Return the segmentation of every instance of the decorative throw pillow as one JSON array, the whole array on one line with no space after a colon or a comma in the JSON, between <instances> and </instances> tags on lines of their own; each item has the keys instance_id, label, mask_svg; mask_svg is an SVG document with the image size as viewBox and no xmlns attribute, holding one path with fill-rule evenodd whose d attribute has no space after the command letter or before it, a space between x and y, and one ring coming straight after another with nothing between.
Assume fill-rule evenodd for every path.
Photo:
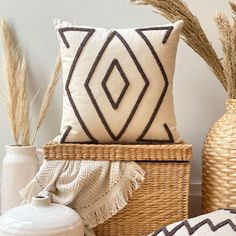
<instances>
[{"instance_id":1,"label":"decorative throw pillow","mask_svg":"<svg viewBox=\"0 0 236 236\"><path fill-rule=\"evenodd\" d=\"M64 88L63 103L63 112L61 128L61 134L55 140L64 143L169 143L180 142L180 138L176 128L172 91L177 47L183 22L179 21L171 25L158 26L129 29L113 29L95 28L75 25L59 20L54 20L60 45L63 73Z\"/></svg>"},{"instance_id":2,"label":"decorative throw pillow","mask_svg":"<svg viewBox=\"0 0 236 236\"><path fill-rule=\"evenodd\" d=\"M150 236L187 236L191 235L196 236L236 236L236 210L219 210L214 212L196 217L196 218L189 219L184 221L172 224L166 227L164 227L149 235Z\"/></svg>"}]
</instances>

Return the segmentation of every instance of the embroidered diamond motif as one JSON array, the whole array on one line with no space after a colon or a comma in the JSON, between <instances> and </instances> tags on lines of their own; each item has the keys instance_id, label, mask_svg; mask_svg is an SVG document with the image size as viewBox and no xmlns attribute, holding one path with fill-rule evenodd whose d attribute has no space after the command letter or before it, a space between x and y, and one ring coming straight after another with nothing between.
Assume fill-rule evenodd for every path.
<instances>
[{"instance_id":1,"label":"embroidered diamond motif","mask_svg":"<svg viewBox=\"0 0 236 236\"><path fill-rule=\"evenodd\" d=\"M117 59L114 59L108 69L106 73L102 82L102 86L106 94L108 99L115 110L118 108L129 86L129 82L124 72ZM119 86L121 89L119 92L117 89ZM112 92L115 91L116 93Z\"/></svg>"},{"instance_id":2,"label":"embroidered diamond motif","mask_svg":"<svg viewBox=\"0 0 236 236\"><path fill-rule=\"evenodd\" d=\"M84 85L90 98L93 105L96 110L98 115L106 130L110 136L114 141L118 141L122 136L125 132L133 118L146 92L150 82L149 81L134 53L127 42L119 32L113 31L107 38L99 52L93 64L85 81ZM112 114L107 114L109 113L103 111L101 100L102 96L98 96L99 92L99 89L102 89L104 95L106 95L107 100L107 95L104 91L102 84L102 80L103 81L108 69L104 71L104 76L101 76L96 79L96 73L100 66L101 70L102 63L106 62L102 59L106 56L105 52L112 52L114 45L112 43L116 41L120 45L123 52L126 56L126 62L130 61L130 65L134 70L135 75L136 73L136 80L139 79L138 86L131 86L132 82L134 85L135 81L134 79L129 81L132 91L133 95L131 99L132 104L128 107L128 111L124 112L119 112L120 109L126 109L127 107L120 102L119 109L114 109L111 105L110 109ZM111 122L111 115L119 118L120 122L119 126L113 125L115 124L114 119ZM111 63L107 63L106 68L109 68L113 60L117 58L113 52L112 56L114 57L110 58ZM125 96L123 96L123 100L128 100L127 91ZM97 85L100 78L100 86ZM116 65L116 69L118 68ZM132 94L128 94L129 96Z\"/></svg>"},{"instance_id":3,"label":"embroidered diamond motif","mask_svg":"<svg viewBox=\"0 0 236 236\"><path fill-rule=\"evenodd\" d=\"M143 98L146 94L150 81L126 39L117 31L114 31L109 34L97 55L84 82L84 86L90 99L91 103L95 109L104 127L110 136L114 141L118 141L126 131L134 117L137 110ZM164 67L146 33L148 31L157 30L166 30L162 43L165 45L173 29L172 25L167 27L155 27L139 29L135 30L145 42L148 47L162 74L164 82L164 86L155 108L149 120L140 136L137 138L137 142L154 142L158 143L167 142L173 142L173 137L166 123L163 125L169 137L169 140L149 139L147 134L154 120L157 115L168 88L168 80ZM88 122L88 125L84 120L80 112L82 112L74 101L71 91L71 81L72 79L76 80L78 78L72 76L77 64L81 63L79 59L82 52L85 48L85 46L95 30L75 27L69 27L58 30L65 45L65 47L70 48L70 43L65 35L66 32L74 31L89 32L87 34L80 44L73 60L68 76L66 84L66 90L69 100L77 118L82 128L89 138L91 143L96 143L97 141L90 132ZM117 46L120 40L122 53L126 54L126 60L133 69L135 76L135 80L133 79L134 75L130 75L129 70L127 72L125 64L120 61L116 63L112 61L118 57L110 52ZM103 108L103 102L113 104L106 109L110 110L108 114ZM64 143L68 134L71 129L67 129L62 141ZM125 103L128 98L132 102L126 110ZM113 83L117 84L118 91L114 94ZM121 122L117 125L112 125L117 123L113 121L117 118ZM137 79L141 80L137 84L140 86L133 86ZM126 85L124 78L129 78L128 85ZM127 93L128 86L132 93ZM111 55L110 58L106 58L106 54ZM118 71L120 65L122 72ZM118 112L123 109L126 112ZM109 67L111 71L108 73ZM115 108L119 106L119 110ZM108 78L106 80L106 73ZM104 54L106 50L108 52ZM124 85L122 88L122 82Z\"/></svg>"}]
</instances>

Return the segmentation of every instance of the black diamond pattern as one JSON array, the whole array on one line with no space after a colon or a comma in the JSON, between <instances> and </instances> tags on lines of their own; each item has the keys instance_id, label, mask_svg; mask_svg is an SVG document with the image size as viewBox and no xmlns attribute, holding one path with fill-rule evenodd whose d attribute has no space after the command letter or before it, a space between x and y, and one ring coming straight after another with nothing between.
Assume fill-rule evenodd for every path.
<instances>
[{"instance_id":1,"label":"black diamond pattern","mask_svg":"<svg viewBox=\"0 0 236 236\"><path fill-rule=\"evenodd\" d=\"M105 94L106 92L107 97L111 104L113 108L114 109L116 110L119 106L129 86L129 82L122 68L117 59L113 59L112 63L111 64L108 69L107 73L106 73L102 82L102 86L104 90ZM109 79L112 72L115 67L117 68L124 82L125 83L123 88L117 100L115 102L111 94L108 87L107 86L107 82Z\"/></svg>"},{"instance_id":2,"label":"black diamond pattern","mask_svg":"<svg viewBox=\"0 0 236 236\"><path fill-rule=\"evenodd\" d=\"M108 37L104 43L95 60L90 70L84 85L91 100L105 128L113 140L115 141L119 140L122 135L123 135L130 123L137 110L140 103L144 96L149 85L149 81L144 72L135 55L129 45L123 37L117 31L113 31ZM136 102L134 106L131 110L129 115L125 123L121 128L118 134L114 134L111 129L105 118L104 114L102 112L90 87L90 81L95 71L98 64L99 64L100 60L110 43L113 39L115 37L121 41L121 42L124 46L131 57L144 82L144 86L138 97Z\"/></svg>"},{"instance_id":3,"label":"black diamond pattern","mask_svg":"<svg viewBox=\"0 0 236 236\"><path fill-rule=\"evenodd\" d=\"M117 31L113 31L107 38L97 56L91 68L84 84L86 90L105 128L113 140L115 141L119 140L126 130L134 116L136 111L138 108L141 101L144 96L149 85L149 81L134 53L125 39ZM126 122L121 128L120 132L116 136L112 131L103 114L95 98L89 85L91 79L97 66L107 47L113 39L114 37L118 38L122 43L131 57L145 84L137 99L136 103L132 109ZM143 31L156 30L167 30L162 42L163 44L167 43L169 37L173 29L171 25L166 27L155 27L139 29L135 30L143 39L151 51L162 73L165 84L161 96L153 113L150 119L142 133L137 139L137 142L153 142L157 143L168 142L173 142L173 137L166 123L164 126L169 137L169 140L149 140L144 138L157 114L165 96L168 86L168 79L163 66L151 43L143 32ZM118 108L128 88L129 84L128 80L118 61L113 61L114 65L111 64L109 68L111 71L104 78L105 82L101 85L114 109ZM81 53L92 35L95 31L95 29L72 27L66 27L59 30L59 33L64 43L66 48L70 48L70 45L65 35L65 32L75 31L88 32L84 39L80 44L72 63L65 86L66 91L72 107L79 122L82 128L89 138L91 143L97 143L97 140L93 137L81 116L78 110L71 94L69 85L73 76L73 73ZM113 99L109 89L106 84L115 66L118 70L122 78L126 82L118 98L119 99ZM61 143L67 143L66 139L72 127L68 127L63 136Z\"/></svg>"}]
</instances>

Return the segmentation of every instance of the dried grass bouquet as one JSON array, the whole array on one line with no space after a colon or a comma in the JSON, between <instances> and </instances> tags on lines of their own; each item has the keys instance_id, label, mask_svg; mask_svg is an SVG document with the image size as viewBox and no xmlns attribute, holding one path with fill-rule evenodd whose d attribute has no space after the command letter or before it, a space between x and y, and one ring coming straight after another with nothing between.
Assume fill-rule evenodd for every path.
<instances>
[{"instance_id":1,"label":"dried grass bouquet","mask_svg":"<svg viewBox=\"0 0 236 236\"><path fill-rule=\"evenodd\" d=\"M0 27L2 35L3 55L3 62L4 70L3 78L5 79L6 87L6 92L4 95L2 94L9 120L12 135L14 140L14 144L18 146L27 146L33 144L38 131L42 123L51 100L59 77L61 66L60 59L59 55L57 58L56 65L49 84L45 93L42 103L38 118L35 125L35 131L31 142L30 137L30 132L32 124L29 116L30 112L30 107L32 102L29 96L28 79L26 60L25 57L17 44L16 44L9 26L6 20L3 20Z\"/></svg>"},{"instance_id":2,"label":"dried grass bouquet","mask_svg":"<svg viewBox=\"0 0 236 236\"><path fill-rule=\"evenodd\" d=\"M222 50L224 55L222 60L218 57L215 51L202 28L198 19L190 10L187 5L183 0L132 0L130 1L139 4L150 5L157 9L158 14L159 13L172 22L179 20L183 20L185 22L184 27L182 33L182 37L185 42L198 54L204 59L212 71L216 76L223 86L227 92L229 98L236 99L236 4L231 1L230 4L233 13L232 22L222 13L217 13L214 19L217 25L222 46Z\"/></svg>"}]
</instances>

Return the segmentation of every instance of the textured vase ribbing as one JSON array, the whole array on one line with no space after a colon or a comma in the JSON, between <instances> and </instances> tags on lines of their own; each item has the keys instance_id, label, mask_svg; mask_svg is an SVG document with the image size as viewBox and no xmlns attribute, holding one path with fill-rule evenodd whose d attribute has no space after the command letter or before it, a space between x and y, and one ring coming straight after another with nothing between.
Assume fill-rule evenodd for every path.
<instances>
[{"instance_id":1,"label":"textured vase ribbing","mask_svg":"<svg viewBox=\"0 0 236 236\"><path fill-rule=\"evenodd\" d=\"M217 209L222 208L236 208L236 99L228 99L226 103L226 112L212 127L209 131L204 144L202 165L203 167L203 175L202 192L203 196L202 201L202 207L204 212L210 212Z\"/></svg>"}]
</instances>

